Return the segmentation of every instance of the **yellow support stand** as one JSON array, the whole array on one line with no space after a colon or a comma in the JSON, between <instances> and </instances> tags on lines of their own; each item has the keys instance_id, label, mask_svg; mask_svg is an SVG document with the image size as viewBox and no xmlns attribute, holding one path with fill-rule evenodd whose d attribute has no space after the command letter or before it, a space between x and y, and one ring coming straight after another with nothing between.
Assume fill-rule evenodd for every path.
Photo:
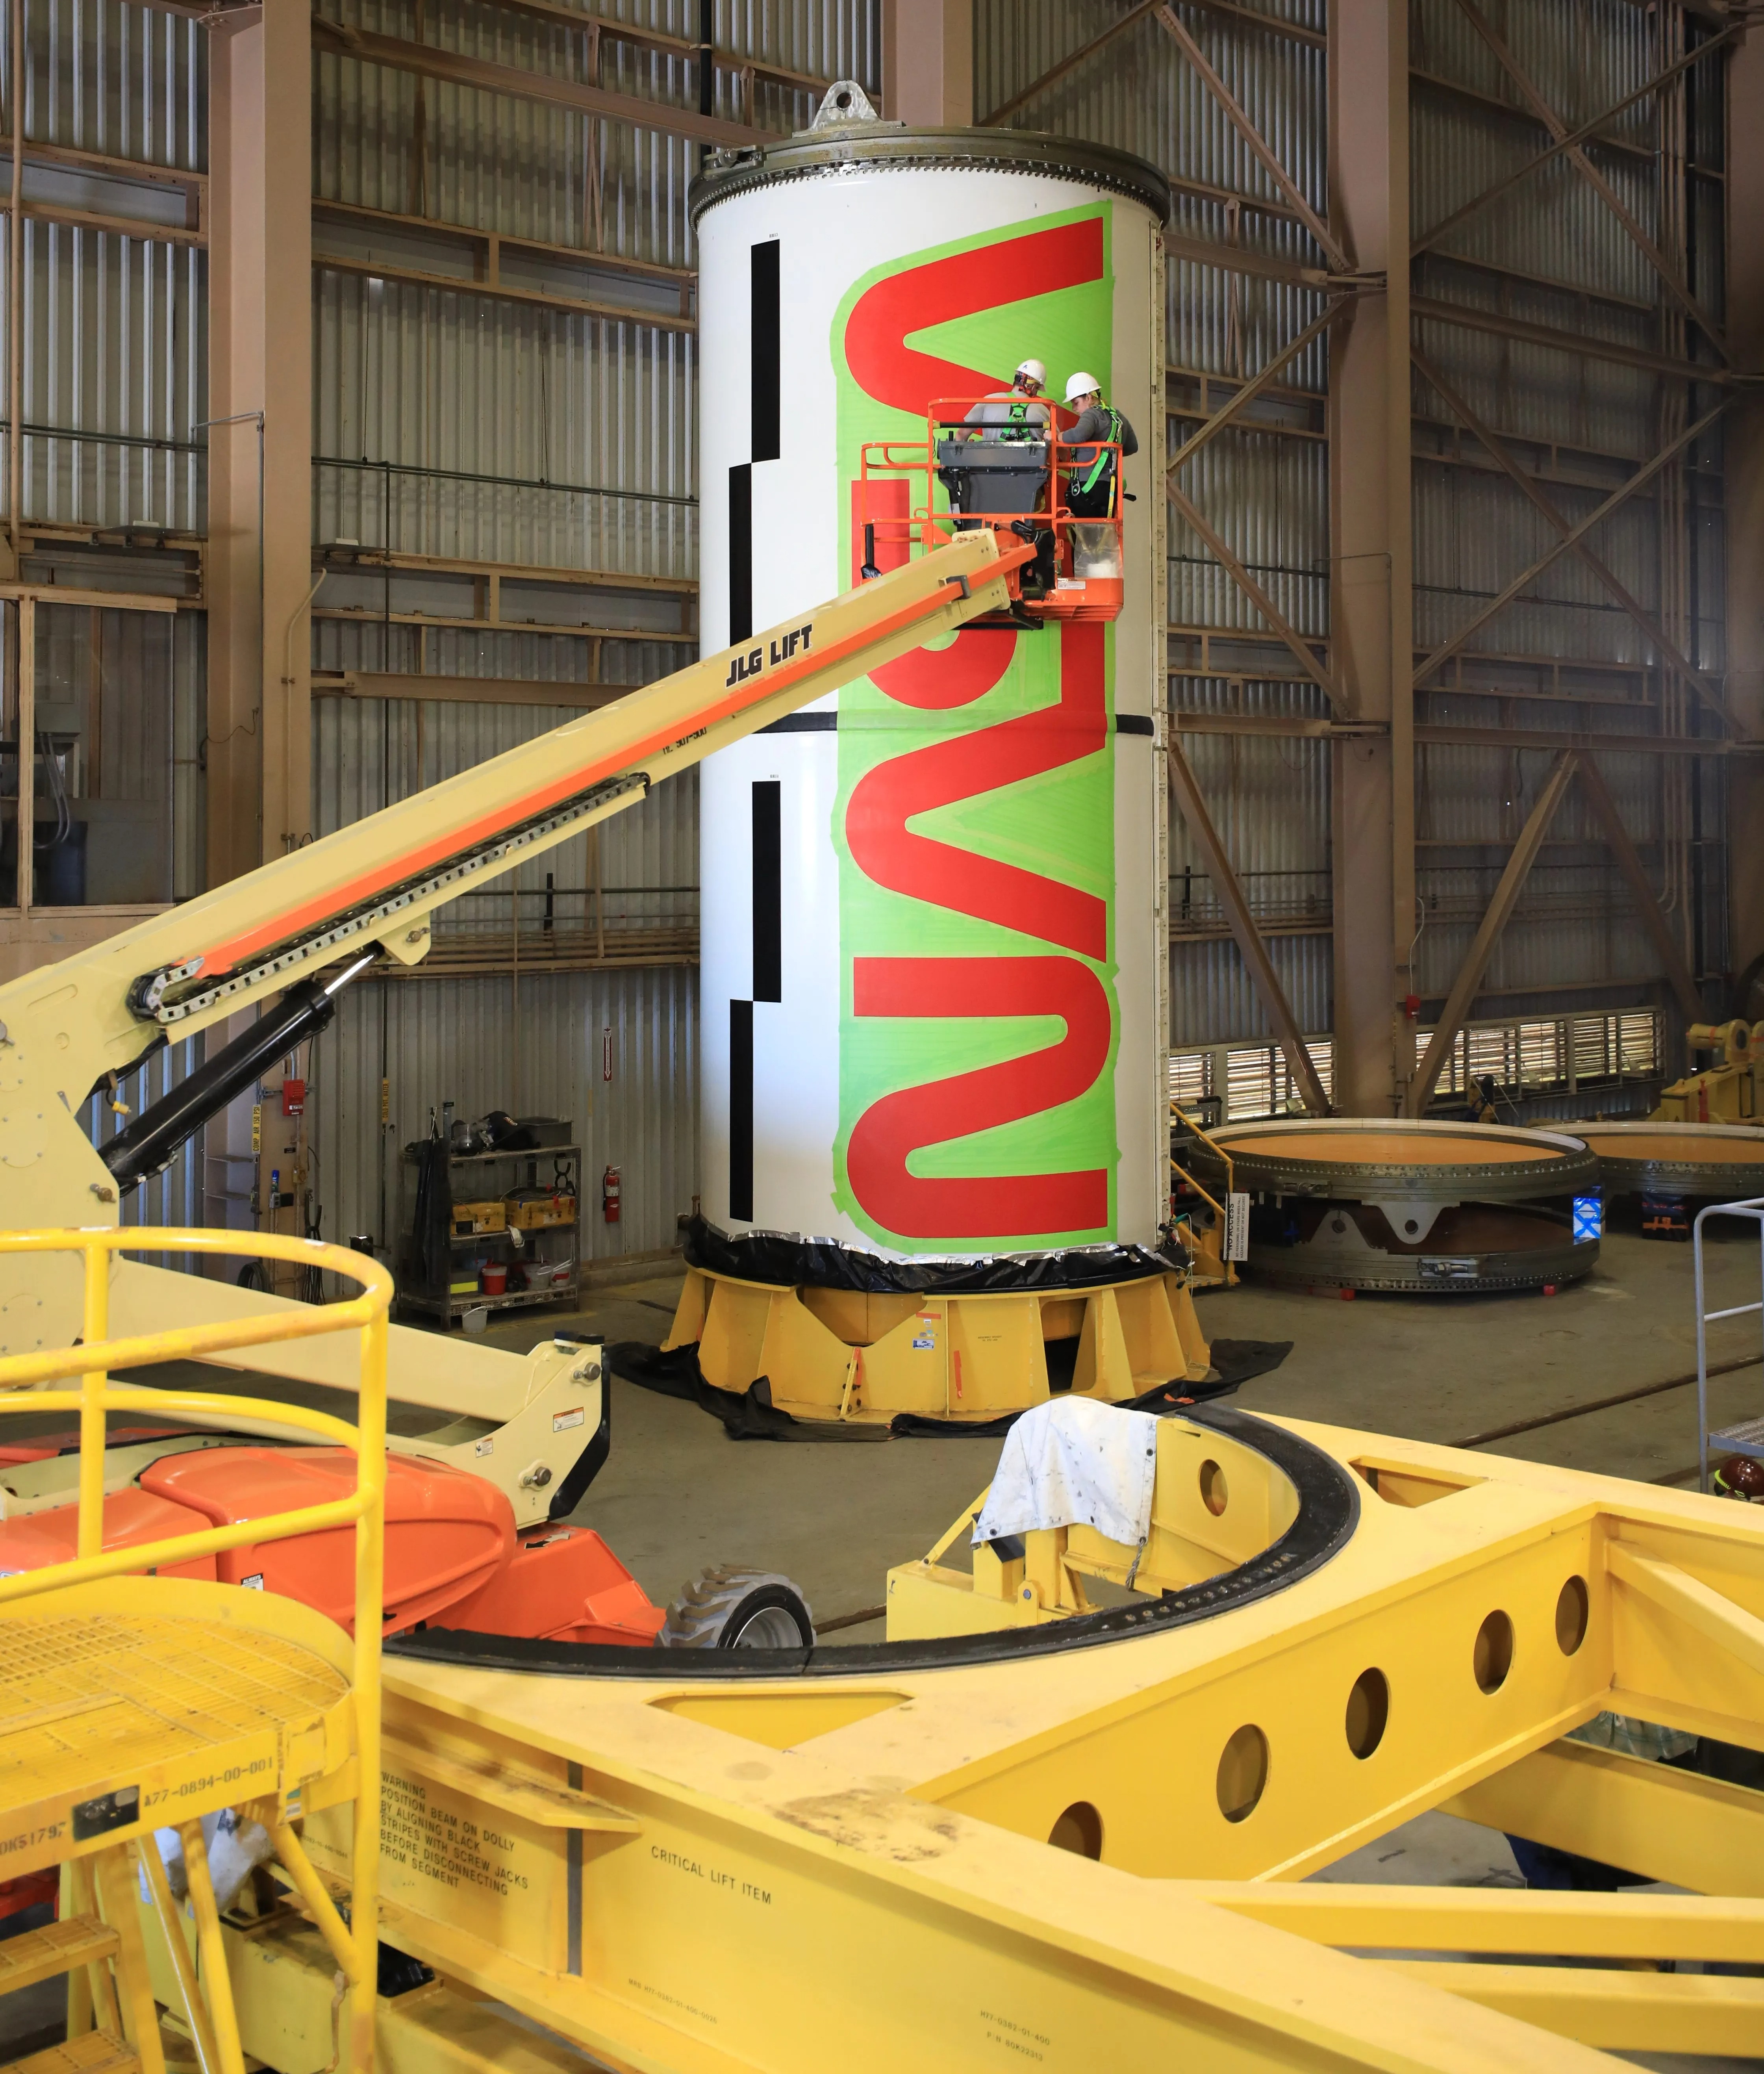
<instances>
[{"instance_id":1,"label":"yellow support stand","mask_svg":"<svg viewBox=\"0 0 1764 2074\"><path fill-rule=\"evenodd\" d=\"M1186 1275L1177 1272L1078 1289L934 1296L765 1284L690 1268L664 1351L696 1344L703 1378L717 1389L744 1394L764 1376L774 1407L806 1423L884 1426L902 1412L960 1424L979 1424L1047 1400L1049 1394L1046 1343L1074 1337L1079 1341L1073 1393L1119 1403L1174 1380L1202 1381L1210 1371L1209 1347L1197 1321Z\"/></svg>"},{"instance_id":2,"label":"yellow support stand","mask_svg":"<svg viewBox=\"0 0 1764 2074\"><path fill-rule=\"evenodd\" d=\"M16 2064L19 2074L167 2074L160 2010L138 1897L143 1876L163 1943L171 2018L192 2040L199 2074L246 2074L202 1817L229 1808L266 1806L286 1854L309 1874L291 1828L304 1801L350 1802L351 1925L330 1911L350 1993L350 2074L373 2074L377 1948L386 1316L393 1286L385 1270L358 1253L291 1238L204 1230L0 1233L0 1254L77 1254L84 1265L83 1344L0 1361L0 1413L76 1413L80 1430L78 1553L70 1562L0 1577L0 1859L12 1878L60 1865L64 1912L58 1923L0 1944L0 1993L63 1973L69 1978L68 2041ZM105 1548L106 1418L111 1411L266 1420L350 1449L357 1458L356 1489L336 1502L126 1548ZM109 1285L117 1254L138 1250L249 1254L329 1270L361 1286L361 1295L342 1304L113 1341L107 1337ZM109 1371L348 1330L361 1337L358 1423L263 1400L113 1385ZM354 1640L322 1615L286 1597L156 1573L239 1546L346 1527L356 1535ZM193 1958L157 1841L164 1828L181 1840L196 1950Z\"/></svg>"}]
</instances>

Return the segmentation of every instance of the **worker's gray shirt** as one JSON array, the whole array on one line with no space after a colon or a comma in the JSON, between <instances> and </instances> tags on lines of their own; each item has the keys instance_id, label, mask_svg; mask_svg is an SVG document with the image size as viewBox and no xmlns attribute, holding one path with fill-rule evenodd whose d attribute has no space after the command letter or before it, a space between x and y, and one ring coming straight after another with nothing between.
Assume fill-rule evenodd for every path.
<instances>
[{"instance_id":1,"label":"worker's gray shirt","mask_svg":"<svg viewBox=\"0 0 1764 2074\"><path fill-rule=\"evenodd\" d=\"M1111 424L1108 409L1094 406L1086 410L1063 438L1068 450L1064 458L1082 473L1087 473L1098 457L1098 449L1094 445L1073 453L1070 449L1082 441L1111 439ZM1138 441L1129 423L1123 416L1120 420L1119 444L1123 457L1138 452ZM1105 478L1114 463L1114 455L1105 453L1102 457L1109 465L1104 471Z\"/></svg>"},{"instance_id":2,"label":"worker's gray shirt","mask_svg":"<svg viewBox=\"0 0 1764 2074\"><path fill-rule=\"evenodd\" d=\"M1051 418L1045 402L1013 391L1010 395L986 399L971 407L963 422L982 428L981 438L997 440L1007 436L1006 428L1016 436L1045 437Z\"/></svg>"}]
</instances>

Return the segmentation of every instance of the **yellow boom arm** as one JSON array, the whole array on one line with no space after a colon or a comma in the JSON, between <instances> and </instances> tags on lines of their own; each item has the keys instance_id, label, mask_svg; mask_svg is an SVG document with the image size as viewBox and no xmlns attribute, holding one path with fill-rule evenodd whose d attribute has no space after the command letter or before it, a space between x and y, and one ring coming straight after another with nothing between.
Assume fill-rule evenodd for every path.
<instances>
[{"instance_id":1,"label":"yellow boom arm","mask_svg":"<svg viewBox=\"0 0 1764 2074\"><path fill-rule=\"evenodd\" d=\"M126 1068L159 1038L191 1035L321 968L378 948L410 965L427 952L434 909L642 799L652 785L928 641L1008 604L1005 573L1030 553L983 528L793 618L92 947L0 987L0 1229L116 1224L117 1189L77 1120L77 1111L105 1072ZM441 1339L394 1332L394 1396L497 1419L534 1405L533 1365ZM79 1278L52 1260L0 1261L0 1353L69 1344L80 1328ZM262 1295L119 1262L113 1300L120 1328L140 1329L226 1313L234 1297L264 1308ZM274 1350L278 1373L331 1382L325 1341ZM240 1354L240 1365L270 1367L270 1356Z\"/></svg>"}]
</instances>

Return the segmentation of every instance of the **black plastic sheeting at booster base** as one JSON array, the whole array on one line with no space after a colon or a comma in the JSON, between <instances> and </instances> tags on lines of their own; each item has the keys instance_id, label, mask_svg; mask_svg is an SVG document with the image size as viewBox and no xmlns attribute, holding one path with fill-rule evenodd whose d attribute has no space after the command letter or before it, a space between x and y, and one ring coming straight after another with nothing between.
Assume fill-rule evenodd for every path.
<instances>
[{"instance_id":1,"label":"black plastic sheeting at booster base","mask_svg":"<svg viewBox=\"0 0 1764 2074\"><path fill-rule=\"evenodd\" d=\"M869 1293L944 1295L1052 1291L1135 1281L1186 1268L1189 1256L1173 1241L1165 1252L1112 1244L1042 1254L928 1262L896 1262L827 1241L760 1233L732 1238L699 1217L687 1229L684 1250L686 1265L741 1280L780 1287L818 1286ZM696 1343L668 1350L641 1341L608 1345L604 1358L612 1374L657 1393L693 1402L721 1420L732 1439L871 1441L909 1436L1000 1437L1023 1413L1016 1411L983 1422L959 1422L902 1412L887 1423L801 1420L773 1404L769 1378L760 1377L744 1392L719 1388L703 1376ZM1222 1395L1280 1365L1294 1343L1218 1340L1210 1344L1213 1374L1197 1382L1174 1378L1119 1405L1119 1408L1167 1411ZM1078 1346L1074 1339L1047 1343L1050 1384L1056 1391L1069 1386Z\"/></svg>"},{"instance_id":2,"label":"black plastic sheeting at booster base","mask_svg":"<svg viewBox=\"0 0 1764 2074\"><path fill-rule=\"evenodd\" d=\"M686 1266L732 1279L782 1287L810 1286L866 1293L941 1295L1019 1293L1085 1288L1140 1279L1187 1268L1189 1256L1176 1240L1155 1252L1135 1245L1107 1244L1027 1254L1004 1254L951 1260L895 1261L833 1241L763 1231L732 1237L699 1216L686 1225L682 1249Z\"/></svg>"},{"instance_id":3,"label":"black plastic sheeting at booster base","mask_svg":"<svg viewBox=\"0 0 1764 2074\"><path fill-rule=\"evenodd\" d=\"M1260 1454L1290 1480L1298 1498L1296 1518L1273 1543L1231 1571L1152 1599L1029 1627L914 1641L772 1650L639 1647L551 1642L430 1627L386 1640L386 1655L471 1669L532 1674L727 1683L804 1676L873 1675L1049 1656L1172 1630L1238 1609L1296 1584L1334 1557L1352 1537L1361 1513L1358 1480L1339 1462L1295 1433L1226 1406L1186 1409L1180 1415L1194 1426L1226 1435Z\"/></svg>"}]
</instances>

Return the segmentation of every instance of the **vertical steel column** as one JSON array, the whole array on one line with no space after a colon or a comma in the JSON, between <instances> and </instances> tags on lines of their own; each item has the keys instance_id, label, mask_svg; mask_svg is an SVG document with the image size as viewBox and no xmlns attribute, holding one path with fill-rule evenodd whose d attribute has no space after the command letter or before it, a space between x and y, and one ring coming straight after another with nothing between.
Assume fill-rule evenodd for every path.
<instances>
[{"instance_id":1,"label":"vertical steel column","mask_svg":"<svg viewBox=\"0 0 1764 2074\"><path fill-rule=\"evenodd\" d=\"M311 833L310 622L311 519L311 53L309 0L278 0L277 6L216 17L210 34L210 415L215 420L209 434L208 858L211 886L282 853ZM262 444L252 416L263 412Z\"/></svg>"},{"instance_id":2,"label":"vertical steel column","mask_svg":"<svg viewBox=\"0 0 1764 2074\"><path fill-rule=\"evenodd\" d=\"M1742 737L1764 737L1764 394L1748 389L1729 413L1725 457L1727 559L1727 690L1729 705ZM1764 30L1751 29L1734 49L1728 69L1727 336L1734 367L1749 375L1764 371L1764 252L1756 232L1764 209ZM1728 783L1729 963L1737 974L1764 952L1764 759L1745 754L1723 760Z\"/></svg>"},{"instance_id":3,"label":"vertical steel column","mask_svg":"<svg viewBox=\"0 0 1764 2074\"><path fill-rule=\"evenodd\" d=\"M974 0L883 0L883 114L917 126L968 126L975 122L973 77Z\"/></svg>"},{"instance_id":4,"label":"vertical steel column","mask_svg":"<svg viewBox=\"0 0 1764 2074\"><path fill-rule=\"evenodd\" d=\"M1414 1070L1412 1027L1400 1004L1415 989L1409 961L1416 931L1410 457L1408 68L1407 0L1332 0L1329 14L1330 223L1346 243L1357 271L1383 287L1354 297L1333 336L1329 402L1333 674L1358 717L1388 723L1388 736L1337 741L1332 749L1334 1105L1344 1114L1395 1113Z\"/></svg>"}]
</instances>

